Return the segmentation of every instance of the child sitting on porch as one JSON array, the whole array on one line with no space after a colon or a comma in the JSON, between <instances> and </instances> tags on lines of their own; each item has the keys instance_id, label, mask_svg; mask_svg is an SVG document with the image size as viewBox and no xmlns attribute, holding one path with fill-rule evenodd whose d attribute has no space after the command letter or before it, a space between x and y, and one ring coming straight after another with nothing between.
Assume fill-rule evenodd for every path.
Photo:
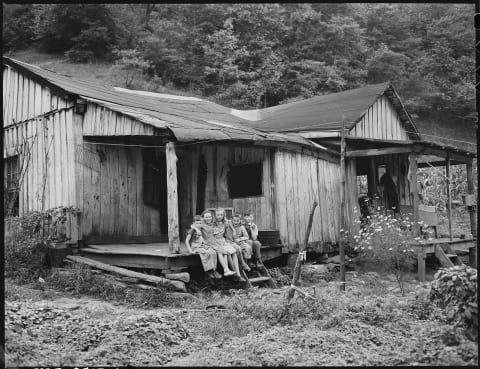
<instances>
[{"instance_id":1,"label":"child sitting on porch","mask_svg":"<svg viewBox=\"0 0 480 369\"><path fill-rule=\"evenodd\" d=\"M210 277L218 279L223 277L216 271L217 263L217 252L212 248L205 244L202 234L201 230L202 224L202 217L199 215L195 215L193 219L193 224L188 232L185 240L185 244L189 253L195 253L200 255L201 262L204 270Z\"/></svg>"},{"instance_id":2,"label":"child sitting on porch","mask_svg":"<svg viewBox=\"0 0 480 369\"><path fill-rule=\"evenodd\" d=\"M227 242L225 235L228 222L225 216L225 212L223 208L218 208L215 212L215 227L214 234L217 242L222 245L227 251L227 257L230 267L234 269L236 274L237 280L245 283L245 279L241 276L239 266L239 258L242 262L242 266L243 268L246 264L242 257L241 248L235 244L231 242Z\"/></svg>"},{"instance_id":3,"label":"child sitting on porch","mask_svg":"<svg viewBox=\"0 0 480 369\"><path fill-rule=\"evenodd\" d=\"M258 228L255 223L253 223L254 216L252 211L248 211L244 213L244 219L245 223L244 226L246 230L249 237L247 241L252 248L253 253L252 262L256 262L255 263L258 268L262 266L261 260L261 256L260 252L261 244L258 240Z\"/></svg>"},{"instance_id":4,"label":"child sitting on porch","mask_svg":"<svg viewBox=\"0 0 480 369\"><path fill-rule=\"evenodd\" d=\"M207 246L215 250L217 254L218 260L222 267L224 272L224 276L229 276L237 274L229 269L227 259L227 255L230 250L217 240L215 226L213 222L213 217L211 212L205 209L202 213L203 224L202 222L201 226L201 230L204 241Z\"/></svg>"},{"instance_id":5,"label":"child sitting on porch","mask_svg":"<svg viewBox=\"0 0 480 369\"><path fill-rule=\"evenodd\" d=\"M234 244L236 248L239 248L239 253L241 260L243 269L249 272L250 268L244 260L250 260L252 256L252 247L246 242L249 238L247 231L241 223L241 214L235 213L232 218L227 227L225 235L226 239Z\"/></svg>"}]
</instances>

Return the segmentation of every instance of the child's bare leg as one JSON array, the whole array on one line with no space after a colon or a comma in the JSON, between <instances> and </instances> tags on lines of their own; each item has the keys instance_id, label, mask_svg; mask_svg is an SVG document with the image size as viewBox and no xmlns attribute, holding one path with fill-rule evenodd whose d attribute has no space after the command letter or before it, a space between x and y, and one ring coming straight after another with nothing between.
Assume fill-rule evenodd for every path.
<instances>
[{"instance_id":1,"label":"child's bare leg","mask_svg":"<svg viewBox=\"0 0 480 369\"><path fill-rule=\"evenodd\" d=\"M237 253L233 254L231 256L234 266L234 268L233 269L238 276L241 277L239 266L238 258L237 257Z\"/></svg>"},{"instance_id":2,"label":"child's bare leg","mask_svg":"<svg viewBox=\"0 0 480 369\"><path fill-rule=\"evenodd\" d=\"M230 271L230 268L229 270L228 265L224 254L218 252L217 254L218 260L223 269L224 274Z\"/></svg>"},{"instance_id":3,"label":"child's bare leg","mask_svg":"<svg viewBox=\"0 0 480 369\"><path fill-rule=\"evenodd\" d=\"M228 264L231 270L235 270L235 265L233 261L232 256L231 254L227 254L227 256Z\"/></svg>"}]
</instances>

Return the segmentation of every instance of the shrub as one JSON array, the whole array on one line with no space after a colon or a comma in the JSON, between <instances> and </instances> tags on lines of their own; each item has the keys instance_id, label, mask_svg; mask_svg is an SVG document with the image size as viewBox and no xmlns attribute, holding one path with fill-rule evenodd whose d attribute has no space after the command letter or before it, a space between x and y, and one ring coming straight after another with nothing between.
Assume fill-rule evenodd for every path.
<instances>
[{"instance_id":1,"label":"shrub","mask_svg":"<svg viewBox=\"0 0 480 369\"><path fill-rule=\"evenodd\" d=\"M478 339L478 309L477 286L477 270L465 265L445 269L441 269L435 274L429 294L430 299L446 310L448 320L466 328L466 333L469 338L476 340Z\"/></svg>"},{"instance_id":2,"label":"shrub","mask_svg":"<svg viewBox=\"0 0 480 369\"><path fill-rule=\"evenodd\" d=\"M359 235L352 236L356 242L354 249L358 253L356 261L361 264L373 266L380 271L384 271L393 273L397 280L402 295L405 295L404 282L404 277L405 273L412 269L417 256L409 244L415 240L419 240L419 237L415 237L412 232L414 223L409 221L407 216L405 219L395 219L390 215L375 214L367 217L369 221L360 231Z\"/></svg>"},{"instance_id":3,"label":"shrub","mask_svg":"<svg viewBox=\"0 0 480 369\"><path fill-rule=\"evenodd\" d=\"M67 212L77 212L78 210L71 207L58 207L43 211L35 211L27 213L19 217L9 217L5 218L5 276L15 279L18 283L27 283L32 282L42 275L43 278L46 274L44 262L45 253L50 243L56 241L62 241L66 240L65 224L67 217Z\"/></svg>"}]
</instances>

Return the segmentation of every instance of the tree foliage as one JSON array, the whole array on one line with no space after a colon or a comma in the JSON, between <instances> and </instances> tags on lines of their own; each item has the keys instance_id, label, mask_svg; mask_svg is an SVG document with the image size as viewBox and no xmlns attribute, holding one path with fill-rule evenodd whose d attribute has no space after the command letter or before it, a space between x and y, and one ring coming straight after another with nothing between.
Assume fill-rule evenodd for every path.
<instances>
[{"instance_id":1,"label":"tree foliage","mask_svg":"<svg viewBox=\"0 0 480 369\"><path fill-rule=\"evenodd\" d=\"M42 51L65 53L68 58L82 62L108 57L124 64L125 54L135 49L136 57L149 64L142 72L150 78L157 78L165 88L175 88L189 93L211 97L220 103L237 108L267 107L290 101L339 91L388 80L394 83L408 110L414 115L429 116L432 112L446 116L470 119L474 116L474 36L471 18L474 5L428 4L250 4L4 4L3 41L6 50L36 46Z\"/></svg>"}]
</instances>

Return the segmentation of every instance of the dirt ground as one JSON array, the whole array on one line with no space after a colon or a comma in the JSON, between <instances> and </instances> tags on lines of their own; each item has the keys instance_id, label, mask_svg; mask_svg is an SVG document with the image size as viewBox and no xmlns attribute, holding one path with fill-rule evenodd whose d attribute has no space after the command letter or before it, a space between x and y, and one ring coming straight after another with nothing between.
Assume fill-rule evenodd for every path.
<instances>
[{"instance_id":1,"label":"dirt ground","mask_svg":"<svg viewBox=\"0 0 480 369\"><path fill-rule=\"evenodd\" d=\"M260 288L244 291L199 293L196 299L185 301L176 308L141 309L85 297L78 298L65 293L17 285L6 279L5 319L6 353L6 366L64 366L68 365L149 366L195 366L362 365L478 365L478 345L468 340L454 327L445 322L442 312L420 301L426 289L411 278L406 284L407 296L401 296L392 275L382 277L375 273L348 272L346 293L340 293L337 280L315 276L316 267L305 267L304 289L317 300L295 297L291 308L284 310L286 286L276 290Z\"/></svg>"}]
</instances>

